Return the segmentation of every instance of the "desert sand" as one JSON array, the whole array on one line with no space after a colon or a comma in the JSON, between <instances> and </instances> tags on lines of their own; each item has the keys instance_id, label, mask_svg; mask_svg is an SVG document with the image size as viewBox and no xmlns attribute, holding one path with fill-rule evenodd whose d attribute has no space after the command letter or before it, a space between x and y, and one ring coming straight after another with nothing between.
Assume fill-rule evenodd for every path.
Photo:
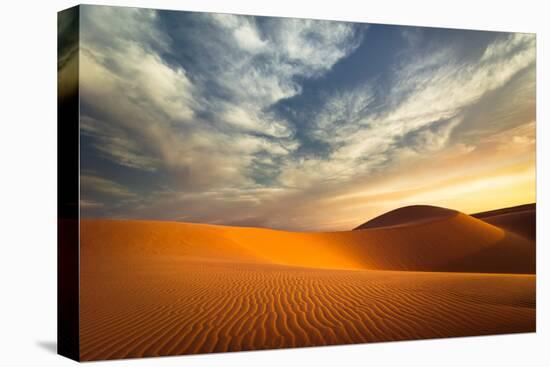
<instances>
[{"instance_id":1,"label":"desert sand","mask_svg":"<svg viewBox=\"0 0 550 367\"><path fill-rule=\"evenodd\" d=\"M312 346L535 331L535 246L529 223L534 222L534 209L528 214L521 210L475 217L448 209L415 205L387 213L351 231L326 233L301 233L263 229L170 222L108 220L81 220L81 273L80 316L81 360L89 360ZM524 213L502 221L497 216Z\"/></svg>"}]
</instances>

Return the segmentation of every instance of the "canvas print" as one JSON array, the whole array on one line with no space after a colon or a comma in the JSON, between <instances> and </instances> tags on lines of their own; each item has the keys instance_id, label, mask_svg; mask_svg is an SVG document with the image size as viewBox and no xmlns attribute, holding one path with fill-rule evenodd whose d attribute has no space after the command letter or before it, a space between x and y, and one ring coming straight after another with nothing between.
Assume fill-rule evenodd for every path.
<instances>
[{"instance_id":1,"label":"canvas print","mask_svg":"<svg viewBox=\"0 0 550 367\"><path fill-rule=\"evenodd\" d=\"M60 12L58 26L59 166L59 353L82 361L319 346L527 332L536 331L535 206L536 34L498 32L86 5Z\"/></svg>"}]
</instances>

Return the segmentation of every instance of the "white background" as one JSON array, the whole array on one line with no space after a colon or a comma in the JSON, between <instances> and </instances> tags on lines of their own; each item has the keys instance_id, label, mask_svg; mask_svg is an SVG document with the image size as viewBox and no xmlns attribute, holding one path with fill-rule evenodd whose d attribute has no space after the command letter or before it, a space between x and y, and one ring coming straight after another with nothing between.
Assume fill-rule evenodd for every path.
<instances>
[{"instance_id":1,"label":"white background","mask_svg":"<svg viewBox=\"0 0 550 367\"><path fill-rule=\"evenodd\" d=\"M76 363L55 354L56 324L56 12L77 3L72 1L49 0L32 3L13 0L2 3L0 30L0 212L0 364L4 366L64 366ZM373 0L369 1L337 0L323 3L304 0L180 0L176 1L91 1L91 3L176 9L361 21L365 22L530 32L537 32L537 159L538 163L537 334L478 337L272 351L267 351L101 362L100 366L289 366L294 365L331 366L335 365L434 366L494 365L499 366L550 365L550 338L548 284L548 237L549 208L548 155L549 151L548 106L550 99L548 87L550 39L546 1L481 1Z\"/></svg>"}]
</instances>

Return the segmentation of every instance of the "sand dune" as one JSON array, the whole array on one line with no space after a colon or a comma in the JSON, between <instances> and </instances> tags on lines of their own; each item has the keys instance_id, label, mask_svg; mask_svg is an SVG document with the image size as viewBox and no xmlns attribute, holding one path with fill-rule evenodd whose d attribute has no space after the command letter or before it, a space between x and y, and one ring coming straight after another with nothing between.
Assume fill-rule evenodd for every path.
<instances>
[{"instance_id":1,"label":"sand dune","mask_svg":"<svg viewBox=\"0 0 550 367\"><path fill-rule=\"evenodd\" d=\"M490 224L459 212L450 211L443 217L438 217L431 222L427 221L355 231L324 233L299 233L256 228L231 227L200 224L138 221L86 221L81 224L84 241L83 252L89 247L93 249L89 256L104 256L108 259L115 254L123 254L134 261L154 255L212 260L225 260L243 262L255 262L307 267L339 269L398 270L419 271L451 271L517 273L534 273L535 253L531 242ZM488 264L484 262L477 264L470 259L479 254L491 255L498 254Z\"/></svg>"},{"instance_id":2,"label":"sand dune","mask_svg":"<svg viewBox=\"0 0 550 367\"><path fill-rule=\"evenodd\" d=\"M355 230L359 230L372 228L391 227L398 227L407 226L451 218L459 212L450 209L426 205L414 205L396 209L374 218L355 228Z\"/></svg>"},{"instance_id":3,"label":"sand dune","mask_svg":"<svg viewBox=\"0 0 550 367\"><path fill-rule=\"evenodd\" d=\"M531 204L526 204L510 207L498 209L482 212L471 214L470 215L474 217L482 219L498 215L514 213L526 211L530 211L534 212L536 209L536 203L529 203Z\"/></svg>"},{"instance_id":4,"label":"sand dune","mask_svg":"<svg viewBox=\"0 0 550 367\"><path fill-rule=\"evenodd\" d=\"M536 204L528 204L519 206L475 214L472 214L473 217L478 218L486 222L534 241L536 234Z\"/></svg>"},{"instance_id":5,"label":"sand dune","mask_svg":"<svg viewBox=\"0 0 550 367\"><path fill-rule=\"evenodd\" d=\"M460 212L428 209L421 221L409 220L406 215L387 215L381 226L356 231L325 233L297 233L255 228L240 228L199 224L135 221L81 220L81 359L85 360L325 345L531 331L535 331L535 299L534 244L526 238ZM401 219L399 224L392 223L395 218Z\"/></svg>"}]
</instances>

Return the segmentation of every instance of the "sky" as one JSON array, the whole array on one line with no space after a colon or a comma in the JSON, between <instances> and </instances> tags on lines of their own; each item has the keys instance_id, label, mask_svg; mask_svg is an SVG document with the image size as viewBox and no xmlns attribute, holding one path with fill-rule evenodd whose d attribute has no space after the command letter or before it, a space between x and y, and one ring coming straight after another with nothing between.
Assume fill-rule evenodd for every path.
<instances>
[{"instance_id":1,"label":"sky","mask_svg":"<svg viewBox=\"0 0 550 367\"><path fill-rule=\"evenodd\" d=\"M536 35L313 20L95 6L81 6L79 59L80 91L81 216L90 218L149 219L261 227L301 231L346 231L380 214L399 207L417 204L437 205L469 213L535 202L535 101Z\"/></svg>"}]
</instances>

